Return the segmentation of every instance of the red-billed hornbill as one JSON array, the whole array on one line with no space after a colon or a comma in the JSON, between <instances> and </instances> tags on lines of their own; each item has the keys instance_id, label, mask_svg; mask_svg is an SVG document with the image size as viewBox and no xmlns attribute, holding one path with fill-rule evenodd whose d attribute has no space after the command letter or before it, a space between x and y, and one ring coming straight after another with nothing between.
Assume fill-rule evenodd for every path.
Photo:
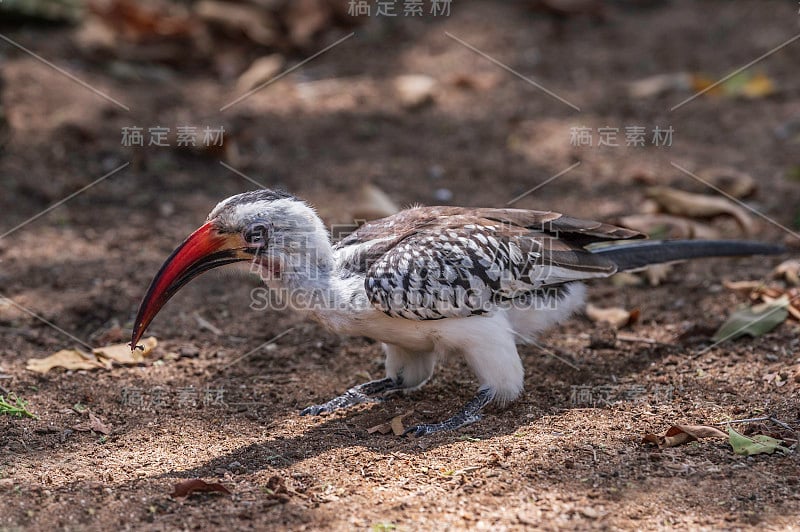
<instances>
[{"instance_id":1,"label":"red-billed hornbill","mask_svg":"<svg viewBox=\"0 0 800 532\"><path fill-rule=\"evenodd\" d=\"M413 426L408 432L419 435L458 428L478 420L480 410L492 401L501 405L517 399L523 388L523 368L515 345L534 339L538 333L566 319L584 304L585 286L579 281L603 277L657 263L701 257L775 254L784 251L781 246L741 241L634 241L644 236L636 231L597 222L581 220L553 212L494 208L416 207L366 224L334 245L313 207L289 194L261 189L231 197L216 205L205 223L171 254L155 277L139 309L133 329L132 348L166 301L195 276L215 267L249 260L270 288L288 297L290 304L337 333L370 337L383 343L386 356L386 378L358 385L328 402L306 408L302 413L314 415L361 403L392 392L418 389L431 377L437 357L452 353L462 354L480 381L477 395L459 412L442 423Z\"/></svg>"}]
</instances>

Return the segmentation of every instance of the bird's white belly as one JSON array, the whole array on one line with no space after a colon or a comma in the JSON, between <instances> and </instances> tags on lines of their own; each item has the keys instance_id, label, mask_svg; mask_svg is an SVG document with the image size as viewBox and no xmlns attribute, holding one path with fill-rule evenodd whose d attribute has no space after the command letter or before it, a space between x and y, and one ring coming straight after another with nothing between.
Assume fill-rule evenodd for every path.
<instances>
[{"instance_id":1,"label":"bird's white belly","mask_svg":"<svg viewBox=\"0 0 800 532\"><path fill-rule=\"evenodd\" d=\"M536 338L539 333L563 321L584 305L586 289L581 283L572 283L564 288L563 296L551 306L526 305L502 307L487 315L462 318L448 318L440 320L414 320L389 316L371 306L367 300L365 293L356 293L352 299L357 304L348 311L333 311L318 313L313 317L336 333L354 336L365 336L389 344L397 345L412 351L425 352L446 350L449 344L457 345L461 343L463 333L452 339L453 332L462 329L465 335L472 327L483 329L487 319L501 315L506 318L499 323L506 323L513 333L515 343L525 343ZM500 335L508 331L495 331Z\"/></svg>"},{"instance_id":2,"label":"bird's white belly","mask_svg":"<svg viewBox=\"0 0 800 532\"><path fill-rule=\"evenodd\" d=\"M365 336L382 342L401 346L414 351L431 351L434 347L434 341L436 337L434 323L430 322L390 317L377 309L371 308L351 314L338 312L317 314L314 318L336 333L352 336Z\"/></svg>"}]
</instances>

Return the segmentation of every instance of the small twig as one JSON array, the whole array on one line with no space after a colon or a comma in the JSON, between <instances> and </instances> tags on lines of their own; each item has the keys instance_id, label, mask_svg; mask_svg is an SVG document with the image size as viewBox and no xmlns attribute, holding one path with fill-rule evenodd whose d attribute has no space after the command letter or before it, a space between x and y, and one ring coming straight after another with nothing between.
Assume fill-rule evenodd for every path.
<instances>
[{"instance_id":1,"label":"small twig","mask_svg":"<svg viewBox=\"0 0 800 532\"><path fill-rule=\"evenodd\" d=\"M777 418L771 416L770 415L769 420L790 431L794 433L796 433L796 431L790 426L782 421L777 419Z\"/></svg>"},{"instance_id":2,"label":"small twig","mask_svg":"<svg viewBox=\"0 0 800 532\"><path fill-rule=\"evenodd\" d=\"M766 416L767 417L750 418L734 420L731 420L723 422L715 423L714 426L721 426L731 424L736 424L753 422L766 421L770 420L770 417Z\"/></svg>"},{"instance_id":3,"label":"small twig","mask_svg":"<svg viewBox=\"0 0 800 532\"><path fill-rule=\"evenodd\" d=\"M617 334L617 339L624 342L632 342L645 343L653 345L660 345L671 346L675 344L663 342L653 339L645 337L641 337L633 335L623 334Z\"/></svg>"},{"instance_id":4,"label":"small twig","mask_svg":"<svg viewBox=\"0 0 800 532\"><path fill-rule=\"evenodd\" d=\"M202 329L207 330L217 336L223 335L223 331L217 327L209 321L201 316L197 311L193 315L198 325Z\"/></svg>"},{"instance_id":5,"label":"small twig","mask_svg":"<svg viewBox=\"0 0 800 532\"><path fill-rule=\"evenodd\" d=\"M764 417L751 418L727 421L713 424L716 426L719 426L731 424L736 424L753 422L770 421L776 424L789 431L795 435L797 435L797 431L786 423L778 419L773 416L762 416Z\"/></svg>"}]
</instances>

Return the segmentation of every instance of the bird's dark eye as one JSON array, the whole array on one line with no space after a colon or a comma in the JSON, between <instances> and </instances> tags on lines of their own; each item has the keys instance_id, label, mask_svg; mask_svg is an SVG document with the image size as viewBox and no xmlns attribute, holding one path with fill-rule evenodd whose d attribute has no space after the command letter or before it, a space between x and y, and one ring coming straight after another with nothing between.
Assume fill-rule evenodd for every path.
<instances>
[{"instance_id":1,"label":"bird's dark eye","mask_svg":"<svg viewBox=\"0 0 800 532\"><path fill-rule=\"evenodd\" d=\"M243 232L243 237L248 244L253 247L265 247L268 243L272 233L272 227L270 223L266 221L257 221L248 225Z\"/></svg>"}]
</instances>

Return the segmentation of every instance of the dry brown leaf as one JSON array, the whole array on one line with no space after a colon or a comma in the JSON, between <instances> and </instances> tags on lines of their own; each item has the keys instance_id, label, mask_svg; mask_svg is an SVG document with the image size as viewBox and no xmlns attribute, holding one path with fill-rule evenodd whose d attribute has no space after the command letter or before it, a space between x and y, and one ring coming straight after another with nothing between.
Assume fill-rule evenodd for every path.
<instances>
[{"instance_id":1,"label":"dry brown leaf","mask_svg":"<svg viewBox=\"0 0 800 532\"><path fill-rule=\"evenodd\" d=\"M89 412L89 421L75 426L72 428L77 431L81 431L85 432L92 431L106 435L111 434L111 428L106 424L97 416L96 416L91 412Z\"/></svg>"},{"instance_id":2,"label":"dry brown leaf","mask_svg":"<svg viewBox=\"0 0 800 532\"><path fill-rule=\"evenodd\" d=\"M775 302L785 298L788 302L786 305L786 309L789 314L796 319L800 320L800 304L798 304L797 298L800 297L800 293L796 293L793 299L791 291L782 293L776 296L764 293L758 293L755 295L767 304Z\"/></svg>"},{"instance_id":3,"label":"dry brown leaf","mask_svg":"<svg viewBox=\"0 0 800 532\"><path fill-rule=\"evenodd\" d=\"M714 427L699 425L674 425L662 435L646 434L643 438L643 443L648 443L656 445L660 448L674 447L689 442L705 438L728 438L727 434Z\"/></svg>"},{"instance_id":4,"label":"dry brown leaf","mask_svg":"<svg viewBox=\"0 0 800 532\"><path fill-rule=\"evenodd\" d=\"M415 411L411 410L403 414L397 416L392 419L390 423L391 428L394 435L398 436L402 435L405 431L405 427L403 425L403 419L409 416Z\"/></svg>"},{"instance_id":5,"label":"dry brown leaf","mask_svg":"<svg viewBox=\"0 0 800 532\"><path fill-rule=\"evenodd\" d=\"M800 286L800 259L790 259L781 263L773 270L772 274L774 277L783 279L793 286Z\"/></svg>"},{"instance_id":6,"label":"dry brown leaf","mask_svg":"<svg viewBox=\"0 0 800 532\"><path fill-rule=\"evenodd\" d=\"M236 83L238 91L245 92L251 90L269 81L282 71L284 67L285 61L282 55L276 53L256 59L245 72L240 75Z\"/></svg>"},{"instance_id":7,"label":"dry brown leaf","mask_svg":"<svg viewBox=\"0 0 800 532\"><path fill-rule=\"evenodd\" d=\"M334 14L329 3L323 0L292 0L287 6L283 21L288 29L290 39L293 45L303 48L309 47L313 42L313 37L328 25Z\"/></svg>"},{"instance_id":8,"label":"dry brown leaf","mask_svg":"<svg viewBox=\"0 0 800 532\"><path fill-rule=\"evenodd\" d=\"M380 433L381 434L388 434L392 432L391 422L386 422L381 424L371 427L367 429L368 434Z\"/></svg>"},{"instance_id":9,"label":"dry brown leaf","mask_svg":"<svg viewBox=\"0 0 800 532\"><path fill-rule=\"evenodd\" d=\"M711 167L699 171L697 175L731 196L739 199L747 197L753 194L757 187L756 180L748 174L737 169L728 167Z\"/></svg>"},{"instance_id":10,"label":"dry brown leaf","mask_svg":"<svg viewBox=\"0 0 800 532\"><path fill-rule=\"evenodd\" d=\"M794 318L800 321L800 287L787 288L766 285L763 281L723 281L723 286L731 290L748 295L751 300L757 302L772 303L782 298L786 298L789 302L786 306L786 311Z\"/></svg>"},{"instance_id":11,"label":"dry brown leaf","mask_svg":"<svg viewBox=\"0 0 800 532\"><path fill-rule=\"evenodd\" d=\"M396 416L389 421L366 429L369 434L379 433L382 434L386 434L393 433L398 436L403 434L405 430L402 421L415 411L411 410L403 414Z\"/></svg>"},{"instance_id":12,"label":"dry brown leaf","mask_svg":"<svg viewBox=\"0 0 800 532\"><path fill-rule=\"evenodd\" d=\"M39 359L28 359L26 369L43 374L54 368L59 367L69 370L111 369L113 363L124 365L134 365L142 362L142 357L149 355L157 345L156 337L149 337L140 344L142 348L132 352L128 343L116 344L96 349L91 353L86 353L75 349L59 351L47 357Z\"/></svg>"},{"instance_id":13,"label":"dry brown leaf","mask_svg":"<svg viewBox=\"0 0 800 532\"><path fill-rule=\"evenodd\" d=\"M762 281L729 281L725 280L722 285L727 289L737 292L748 294L753 291L756 290L764 285Z\"/></svg>"},{"instance_id":14,"label":"dry brown leaf","mask_svg":"<svg viewBox=\"0 0 800 532\"><path fill-rule=\"evenodd\" d=\"M645 233L654 238L685 239L717 239L721 236L716 229L708 225L686 218L665 214L635 214L619 218L619 224L626 227Z\"/></svg>"},{"instance_id":15,"label":"dry brown leaf","mask_svg":"<svg viewBox=\"0 0 800 532\"><path fill-rule=\"evenodd\" d=\"M590 303L586 305L585 313L592 322L605 322L616 328L621 328L634 323L638 320L640 313L639 309L635 309L630 311L618 307L602 308Z\"/></svg>"},{"instance_id":16,"label":"dry brown leaf","mask_svg":"<svg viewBox=\"0 0 800 532\"><path fill-rule=\"evenodd\" d=\"M278 24L267 10L258 6L211 0L203 0L194 5L194 11L198 17L211 24L217 26L234 35L243 34L256 43L267 46L276 44L279 34Z\"/></svg>"},{"instance_id":17,"label":"dry brown leaf","mask_svg":"<svg viewBox=\"0 0 800 532\"><path fill-rule=\"evenodd\" d=\"M647 192L647 196L656 201L663 210L672 214L703 218L726 214L733 216L746 234L751 236L755 231L755 220L743 209L724 197L691 193L668 187L650 187Z\"/></svg>"},{"instance_id":18,"label":"dry brown leaf","mask_svg":"<svg viewBox=\"0 0 800 532\"><path fill-rule=\"evenodd\" d=\"M114 344L96 349L92 352L101 360L106 359L122 365L133 365L141 363L144 357L149 355L158 343L157 339L151 336L145 339L132 351L129 343Z\"/></svg>"},{"instance_id":19,"label":"dry brown leaf","mask_svg":"<svg viewBox=\"0 0 800 532\"><path fill-rule=\"evenodd\" d=\"M184 497L190 495L195 492L213 492L231 495L231 492L226 487L219 483L208 483L200 479L190 479L175 484L173 491L170 495L172 497Z\"/></svg>"},{"instance_id":20,"label":"dry brown leaf","mask_svg":"<svg viewBox=\"0 0 800 532\"><path fill-rule=\"evenodd\" d=\"M93 354L89 354L73 349L68 350L61 350L47 357L38 359L29 359L26 368L31 371L44 374L56 367L60 367L69 370L89 370L101 368L107 368L108 364L101 361Z\"/></svg>"},{"instance_id":21,"label":"dry brown leaf","mask_svg":"<svg viewBox=\"0 0 800 532\"><path fill-rule=\"evenodd\" d=\"M756 291L757 293L756 295L760 297L765 301L773 300L779 298L784 295L787 295L791 300L791 290L787 292L786 290L779 289L767 286L764 286Z\"/></svg>"}]
</instances>

